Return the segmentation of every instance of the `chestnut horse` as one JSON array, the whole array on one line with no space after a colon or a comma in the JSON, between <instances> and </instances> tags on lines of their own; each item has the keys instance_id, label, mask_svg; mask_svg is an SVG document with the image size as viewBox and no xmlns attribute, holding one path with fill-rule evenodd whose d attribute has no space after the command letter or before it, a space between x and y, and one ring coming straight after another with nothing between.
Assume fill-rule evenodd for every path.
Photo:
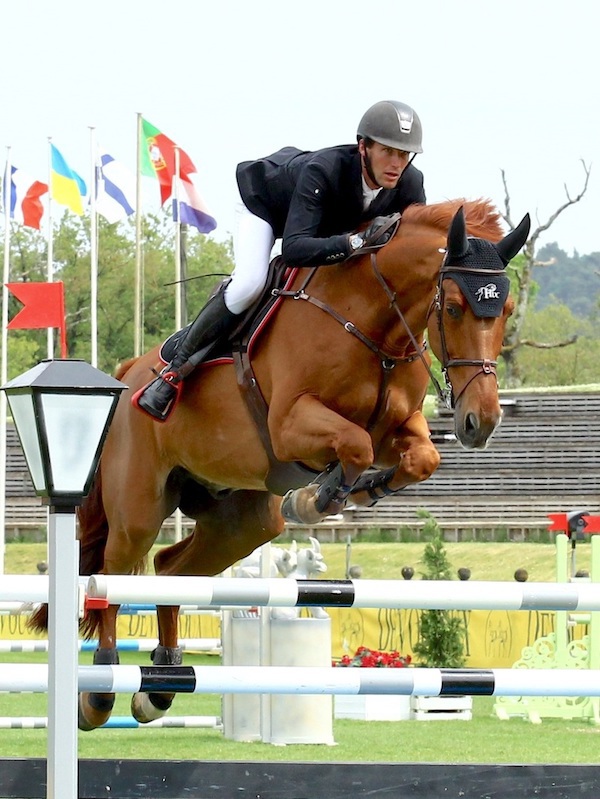
<instances>
[{"instance_id":1,"label":"chestnut horse","mask_svg":"<svg viewBox=\"0 0 600 799\"><path fill-rule=\"evenodd\" d=\"M504 268L525 243L529 227L528 219L502 239L499 214L488 201L455 201L428 206L409 206L389 243L338 265L295 270L252 349L252 370L267 405L271 455L239 388L232 362L204 366L188 378L175 410L163 425L133 407L130 397L148 381L159 360L157 348L123 366L117 376L129 386L121 397L104 446L96 482L80 510L81 573L131 574L139 571L165 519L178 507L196 522L193 532L183 540L159 550L154 562L157 575L216 575L283 531L284 518L311 524L340 509L350 494L354 503L370 505L382 497L431 476L440 460L421 409L431 375L424 334L447 375L458 439L465 448L484 448L501 418L495 369L512 303ZM116 663L116 605L105 610L91 612L84 621L84 633L99 635L95 663ZM177 630L178 607L158 607L159 646L152 656L156 666L182 663ZM81 693L79 728L92 730L108 721L115 694ZM137 694L132 699L132 713L142 723L163 716L174 694ZM272 478L273 456L278 462L299 464L294 476Z\"/></svg>"}]
</instances>

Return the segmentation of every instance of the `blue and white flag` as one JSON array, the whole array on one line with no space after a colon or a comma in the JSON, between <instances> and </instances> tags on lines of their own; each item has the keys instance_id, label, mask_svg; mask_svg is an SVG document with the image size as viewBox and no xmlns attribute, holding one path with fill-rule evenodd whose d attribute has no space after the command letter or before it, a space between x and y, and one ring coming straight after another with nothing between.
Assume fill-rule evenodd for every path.
<instances>
[{"instance_id":1,"label":"blue and white flag","mask_svg":"<svg viewBox=\"0 0 600 799\"><path fill-rule=\"evenodd\" d=\"M110 155L104 152L100 157L96 172L96 187L95 210L111 224L124 220L135 211L136 184L134 174L125 166L117 161Z\"/></svg>"},{"instance_id":2,"label":"blue and white flag","mask_svg":"<svg viewBox=\"0 0 600 799\"><path fill-rule=\"evenodd\" d=\"M186 179L177 179L177 188L176 197L173 198L173 217L174 221L193 226L203 233L209 233L217 227L216 220L209 212L205 204L188 175Z\"/></svg>"}]
</instances>

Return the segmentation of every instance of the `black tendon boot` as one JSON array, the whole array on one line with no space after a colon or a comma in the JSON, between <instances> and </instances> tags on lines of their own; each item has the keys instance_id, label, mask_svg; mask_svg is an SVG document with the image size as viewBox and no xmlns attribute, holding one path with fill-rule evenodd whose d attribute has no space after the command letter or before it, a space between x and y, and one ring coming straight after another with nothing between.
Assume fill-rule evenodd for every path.
<instances>
[{"instance_id":1,"label":"black tendon boot","mask_svg":"<svg viewBox=\"0 0 600 799\"><path fill-rule=\"evenodd\" d=\"M171 362L164 367L156 378L132 397L132 404L159 421L166 421L173 407L181 389L181 383L197 364L189 360L200 350L209 348L216 345L223 337L231 331L238 319L238 315L231 313L224 302L224 285L215 294L211 297L195 319L179 346Z\"/></svg>"}]
</instances>

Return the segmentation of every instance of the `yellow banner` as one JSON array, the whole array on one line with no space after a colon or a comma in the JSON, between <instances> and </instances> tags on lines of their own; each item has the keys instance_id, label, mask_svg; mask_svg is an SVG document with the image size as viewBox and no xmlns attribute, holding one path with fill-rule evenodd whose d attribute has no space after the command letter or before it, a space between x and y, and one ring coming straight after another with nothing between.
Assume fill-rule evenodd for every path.
<instances>
[{"instance_id":1,"label":"yellow banner","mask_svg":"<svg viewBox=\"0 0 600 799\"><path fill-rule=\"evenodd\" d=\"M547 635L554 630L556 613L537 611L460 611L467 628L466 648L467 666L478 668L509 668L521 657L522 649L533 644L539 638ZM414 646L419 639L419 611L380 609L331 608L328 612L332 620L332 658L338 658L345 654L353 654L361 644L374 649L389 651L397 650L403 655L412 655ZM179 622L179 638L220 638L220 618L215 615L201 615L187 614L181 616ZM156 616L153 612L129 616L118 616L118 638L140 639L157 637ZM33 639L45 637L34 635L26 628L27 615L0 615L0 639ZM569 639L580 638L589 631L589 626L581 624L569 630Z\"/></svg>"}]
</instances>

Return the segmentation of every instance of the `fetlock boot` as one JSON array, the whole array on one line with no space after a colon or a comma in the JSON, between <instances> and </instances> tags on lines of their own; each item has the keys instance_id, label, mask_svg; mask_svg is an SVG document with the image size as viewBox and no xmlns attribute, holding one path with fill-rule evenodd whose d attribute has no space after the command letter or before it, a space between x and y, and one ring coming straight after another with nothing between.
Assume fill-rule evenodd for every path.
<instances>
[{"instance_id":1,"label":"fetlock boot","mask_svg":"<svg viewBox=\"0 0 600 799\"><path fill-rule=\"evenodd\" d=\"M219 344L223 337L233 329L239 317L228 309L224 300L224 284L214 296L209 299L192 324L179 346L171 362L164 367L154 380L133 395L132 404L159 421L166 421L174 407L182 387L182 381L190 374L201 359L194 359L194 355L202 350L203 359Z\"/></svg>"}]
</instances>

